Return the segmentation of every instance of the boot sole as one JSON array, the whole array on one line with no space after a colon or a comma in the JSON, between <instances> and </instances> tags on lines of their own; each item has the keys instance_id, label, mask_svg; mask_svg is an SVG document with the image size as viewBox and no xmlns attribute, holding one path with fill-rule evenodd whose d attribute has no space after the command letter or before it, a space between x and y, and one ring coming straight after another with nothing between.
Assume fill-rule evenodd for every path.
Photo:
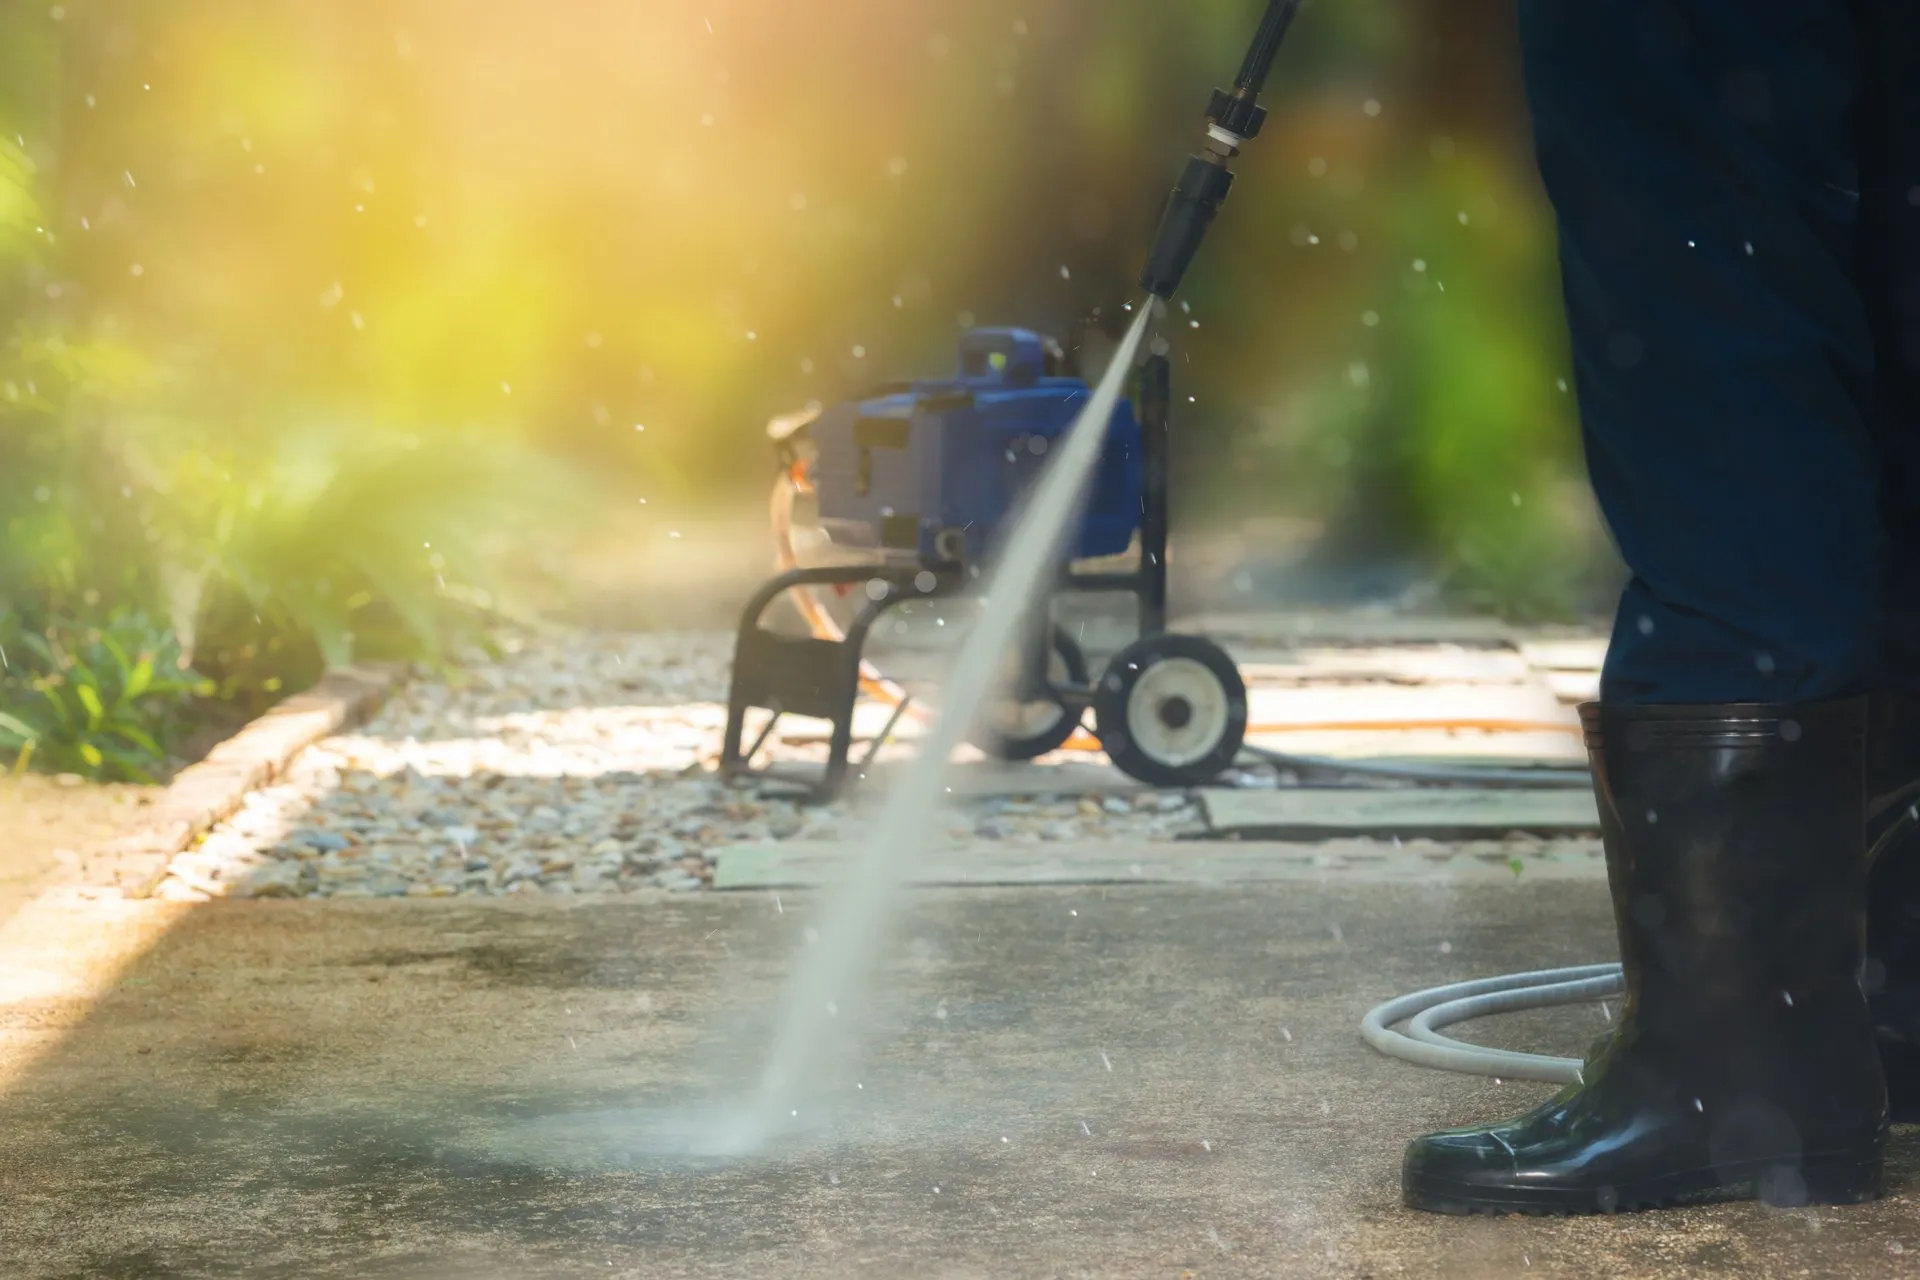
<instances>
[{"instance_id":1,"label":"boot sole","mask_svg":"<svg viewBox=\"0 0 1920 1280\"><path fill-rule=\"evenodd\" d=\"M1879 1198L1885 1189L1882 1157L1847 1154L1815 1156L1783 1161L1753 1161L1723 1169L1698 1169L1615 1185L1567 1187L1492 1187L1409 1172L1403 1176L1403 1202L1407 1208L1448 1215L1509 1214L1566 1216L1628 1212L1706 1202L1757 1199L1773 1207L1862 1203Z\"/></svg>"}]
</instances>

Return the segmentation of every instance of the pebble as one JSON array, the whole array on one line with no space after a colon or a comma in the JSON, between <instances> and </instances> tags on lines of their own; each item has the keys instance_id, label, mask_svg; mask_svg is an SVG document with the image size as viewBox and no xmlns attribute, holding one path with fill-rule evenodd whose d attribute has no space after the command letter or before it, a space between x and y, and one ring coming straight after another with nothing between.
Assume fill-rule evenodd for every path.
<instances>
[{"instance_id":1,"label":"pebble","mask_svg":"<svg viewBox=\"0 0 1920 1280\"><path fill-rule=\"evenodd\" d=\"M726 845L791 840L858 840L868 831L871 806L803 804L765 784L727 782L716 773L733 637L722 633L569 633L503 637L498 657L471 656L446 679L422 678L400 691L366 726L309 747L275 785L250 794L241 810L172 863L163 892L190 902L216 897L423 897L700 891L711 885L714 855ZM1146 792L1128 795L1002 796L954 802L939 826L957 840L1168 839L1191 830L1199 813L1186 794ZM765 750L778 763L818 762L824 749L799 730L791 741L776 735Z\"/></svg>"}]
</instances>

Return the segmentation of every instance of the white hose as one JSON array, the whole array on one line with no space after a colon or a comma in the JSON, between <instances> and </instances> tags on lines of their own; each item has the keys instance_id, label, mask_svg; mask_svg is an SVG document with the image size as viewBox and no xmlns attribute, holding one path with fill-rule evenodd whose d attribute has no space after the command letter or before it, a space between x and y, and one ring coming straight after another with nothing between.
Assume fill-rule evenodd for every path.
<instances>
[{"instance_id":1,"label":"white hose","mask_svg":"<svg viewBox=\"0 0 1920 1280\"><path fill-rule=\"evenodd\" d=\"M1361 1036L1380 1053L1419 1065L1464 1073L1562 1083L1580 1083L1582 1060L1481 1047L1443 1036L1435 1028L1471 1019L1525 1009L1595 1001L1620 994L1625 987L1620 965L1614 963L1519 973L1434 987L1385 1002L1367 1013L1361 1024ZM1402 1020L1409 1024L1405 1033L1391 1029Z\"/></svg>"}]
</instances>

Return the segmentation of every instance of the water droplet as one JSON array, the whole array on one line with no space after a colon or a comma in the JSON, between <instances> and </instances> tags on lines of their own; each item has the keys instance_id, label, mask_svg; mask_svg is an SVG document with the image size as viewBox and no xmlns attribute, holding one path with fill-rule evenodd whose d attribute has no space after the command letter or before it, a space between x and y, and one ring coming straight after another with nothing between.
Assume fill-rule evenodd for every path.
<instances>
[{"instance_id":1,"label":"water droplet","mask_svg":"<svg viewBox=\"0 0 1920 1280\"><path fill-rule=\"evenodd\" d=\"M1654 620L1648 615L1642 615L1638 620L1637 627L1641 635L1646 636L1652 635L1655 629Z\"/></svg>"},{"instance_id":2,"label":"water droplet","mask_svg":"<svg viewBox=\"0 0 1920 1280\"><path fill-rule=\"evenodd\" d=\"M1376 311L1370 310L1362 312L1361 319L1361 323L1367 327L1376 327L1380 322L1380 316Z\"/></svg>"},{"instance_id":3,"label":"water droplet","mask_svg":"<svg viewBox=\"0 0 1920 1280\"><path fill-rule=\"evenodd\" d=\"M1363 104L1362 109L1364 114L1370 117L1378 117L1382 110L1382 105L1377 99L1369 98Z\"/></svg>"},{"instance_id":4,"label":"water droplet","mask_svg":"<svg viewBox=\"0 0 1920 1280\"><path fill-rule=\"evenodd\" d=\"M1439 946L1439 952L1444 955L1451 953L1452 947L1450 941L1443 941Z\"/></svg>"}]
</instances>

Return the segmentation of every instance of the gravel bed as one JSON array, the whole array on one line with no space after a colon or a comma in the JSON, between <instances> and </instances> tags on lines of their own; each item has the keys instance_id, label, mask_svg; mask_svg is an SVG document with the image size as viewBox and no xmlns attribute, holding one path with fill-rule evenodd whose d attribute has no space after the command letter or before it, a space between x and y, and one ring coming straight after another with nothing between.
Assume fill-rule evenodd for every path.
<instances>
[{"instance_id":1,"label":"gravel bed","mask_svg":"<svg viewBox=\"0 0 1920 1280\"><path fill-rule=\"evenodd\" d=\"M326 740L303 753L280 784L250 794L243 809L173 861L159 894L165 898L560 895L703 889L711 882L714 853L728 844L791 839L858 839L866 827L857 796L830 806L799 805L761 785L726 783L716 773L732 638L726 633L573 633L511 639L502 657L468 664L449 682L421 680L406 688L360 731ZM954 803L936 830L950 838L1035 841L1114 837L1159 840L1200 830L1202 815L1184 793L993 798ZM776 761L818 761L823 755L803 726L770 746Z\"/></svg>"}]
</instances>

